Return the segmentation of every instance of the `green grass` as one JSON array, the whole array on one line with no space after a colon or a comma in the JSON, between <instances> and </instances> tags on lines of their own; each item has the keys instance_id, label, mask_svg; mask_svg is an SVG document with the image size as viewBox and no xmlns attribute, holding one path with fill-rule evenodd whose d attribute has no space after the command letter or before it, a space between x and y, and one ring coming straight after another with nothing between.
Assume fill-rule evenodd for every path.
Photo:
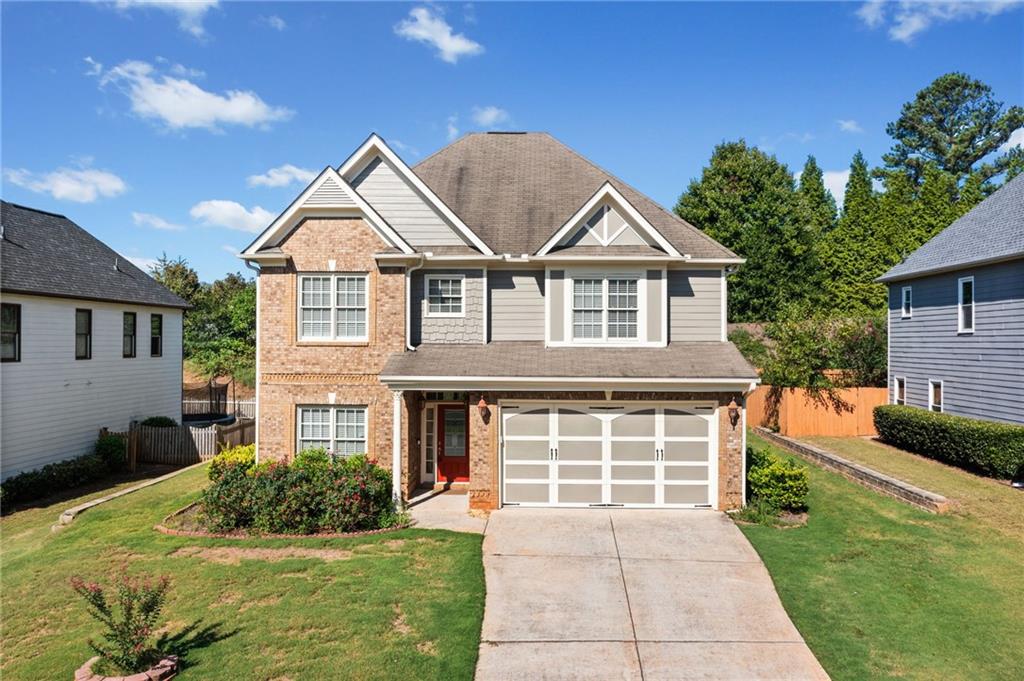
<instances>
[{"instance_id":1,"label":"green grass","mask_svg":"<svg viewBox=\"0 0 1024 681\"><path fill-rule=\"evenodd\" d=\"M1019 602L1024 589L1024 534L1008 528L1002 517L1024 513L1023 497L1004 499L1012 507L994 518L982 518L982 506L971 512L935 516L884 497L810 464L809 520L806 527L785 529L746 525L740 527L767 565L786 610L832 679L1019 679L1020 651L1024 649L1024 611ZM949 486L938 491L954 498L973 489L973 481L949 479ZM748 442L754 446L772 447L751 433Z\"/></svg>"},{"instance_id":2,"label":"green grass","mask_svg":"<svg viewBox=\"0 0 1024 681\"><path fill-rule=\"evenodd\" d=\"M72 574L103 581L123 565L132 573L169 574L174 582L164 613L168 633L186 653L181 679L473 678L485 599L480 535L410 529L360 539L224 540L165 536L151 530L164 516L196 498L205 481L205 467L89 510L57 534L49 529L59 513L78 498L18 512L0 520L3 628L0 673L4 680L72 678L74 670L92 655L85 641L101 632L67 582ZM348 551L346 559L326 561L318 558L242 559L235 565L195 556L195 550L212 547L279 549L297 547Z\"/></svg>"}]
</instances>

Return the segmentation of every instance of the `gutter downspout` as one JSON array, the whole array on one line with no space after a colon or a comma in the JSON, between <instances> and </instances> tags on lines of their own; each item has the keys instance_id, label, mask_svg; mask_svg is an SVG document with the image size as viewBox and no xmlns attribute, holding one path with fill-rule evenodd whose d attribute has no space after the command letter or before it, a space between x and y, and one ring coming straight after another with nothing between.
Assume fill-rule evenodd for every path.
<instances>
[{"instance_id":1,"label":"gutter downspout","mask_svg":"<svg viewBox=\"0 0 1024 681\"><path fill-rule=\"evenodd\" d=\"M405 286L406 290L405 321L405 341L406 349L413 352L417 349L411 345L411 276L413 272L423 267L425 263L425 254L420 253L418 259L418 264L410 268L406 268Z\"/></svg>"},{"instance_id":2,"label":"gutter downspout","mask_svg":"<svg viewBox=\"0 0 1024 681\"><path fill-rule=\"evenodd\" d=\"M255 361L255 427L254 440L256 453L255 458L257 465L260 460L259 438L260 426L260 355L259 351L260 323L260 268L254 265L249 260L244 260L245 266L255 272L256 288L256 338Z\"/></svg>"}]
</instances>

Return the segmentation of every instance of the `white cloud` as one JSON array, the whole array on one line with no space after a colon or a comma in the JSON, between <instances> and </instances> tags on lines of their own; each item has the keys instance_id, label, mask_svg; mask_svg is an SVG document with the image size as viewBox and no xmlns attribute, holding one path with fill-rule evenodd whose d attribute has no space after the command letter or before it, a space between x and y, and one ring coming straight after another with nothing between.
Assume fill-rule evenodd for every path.
<instances>
[{"instance_id":1,"label":"white cloud","mask_svg":"<svg viewBox=\"0 0 1024 681\"><path fill-rule=\"evenodd\" d=\"M108 171L85 167L75 168L62 167L50 172L39 173L23 169L5 169L3 173L5 179L10 183L37 193L48 193L55 199L72 201L82 203L91 203L102 197L106 198L118 196L128 189L126 183L118 176Z\"/></svg>"},{"instance_id":2,"label":"white cloud","mask_svg":"<svg viewBox=\"0 0 1024 681\"><path fill-rule=\"evenodd\" d=\"M180 231L185 229L185 227L168 221L154 214L142 212L132 212L132 218L135 225L149 227L160 230L171 231Z\"/></svg>"},{"instance_id":3,"label":"white cloud","mask_svg":"<svg viewBox=\"0 0 1024 681\"><path fill-rule=\"evenodd\" d=\"M849 169L843 170L827 170L823 171L823 182L826 188L832 195L835 199L838 206L841 207L845 196L846 186L850 173Z\"/></svg>"},{"instance_id":4,"label":"white cloud","mask_svg":"<svg viewBox=\"0 0 1024 681\"><path fill-rule=\"evenodd\" d=\"M1004 153L1015 147L1024 148L1024 128L1019 128L1011 133L1011 135L1005 143L998 148L999 152Z\"/></svg>"},{"instance_id":5,"label":"white cloud","mask_svg":"<svg viewBox=\"0 0 1024 681\"><path fill-rule=\"evenodd\" d=\"M863 133L863 129L856 120L848 119L838 119L836 122L841 132L858 133Z\"/></svg>"},{"instance_id":6,"label":"white cloud","mask_svg":"<svg viewBox=\"0 0 1024 681\"><path fill-rule=\"evenodd\" d=\"M451 141L455 140L458 136L460 131L457 126L458 117L454 115L448 117L446 127L446 131L448 140Z\"/></svg>"},{"instance_id":7,"label":"white cloud","mask_svg":"<svg viewBox=\"0 0 1024 681\"><path fill-rule=\"evenodd\" d=\"M472 112L472 117L474 122L481 127L490 128L503 124L511 122L511 115L505 110L495 106L487 106L485 107L473 107Z\"/></svg>"},{"instance_id":8,"label":"white cloud","mask_svg":"<svg viewBox=\"0 0 1024 681\"><path fill-rule=\"evenodd\" d=\"M390 139L390 145L402 152L416 157L420 156L420 151L415 147L404 143L400 140L396 139Z\"/></svg>"},{"instance_id":9,"label":"white cloud","mask_svg":"<svg viewBox=\"0 0 1024 681\"><path fill-rule=\"evenodd\" d=\"M235 256L239 255L240 250L232 245L225 244L221 246L221 250Z\"/></svg>"},{"instance_id":10,"label":"white cloud","mask_svg":"<svg viewBox=\"0 0 1024 681\"><path fill-rule=\"evenodd\" d=\"M126 61L105 72L100 79L101 87L112 84L119 88L129 99L133 113L143 118L156 120L173 130L197 128L219 131L219 125L237 125L265 128L271 123L288 119L295 113L287 108L268 105L253 91L229 90L222 94L206 91L187 79L159 73L153 65L140 61Z\"/></svg>"},{"instance_id":11,"label":"white cloud","mask_svg":"<svg viewBox=\"0 0 1024 681\"><path fill-rule=\"evenodd\" d=\"M92 76L98 76L102 73L103 67L102 63L95 60L90 56L85 56L84 61L89 65L89 69L85 73L85 75Z\"/></svg>"},{"instance_id":12,"label":"white cloud","mask_svg":"<svg viewBox=\"0 0 1024 681\"><path fill-rule=\"evenodd\" d=\"M462 57L477 55L484 51L483 46L462 34L453 34L452 28L444 19L439 11L435 12L426 7L416 7L409 11L409 16L393 27L396 34L406 39L420 42L431 46L438 50L438 55L443 61L454 64Z\"/></svg>"},{"instance_id":13,"label":"white cloud","mask_svg":"<svg viewBox=\"0 0 1024 681\"><path fill-rule=\"evenodd\" d=\"M248 232L259 232L271 223L274 215L261 207L256 206L249 210L237 202L226 200L207 200L196 204L190 209L190 214L194 219L202 221L204 225L224 228Z\"/></svg>"},{"instance_id":14,"label":"white cloud","mask_svg":"<svg viewBox=\"0 0 1024 681\"><path fill-rule=\"evenodd\" d=\"M269 170L263 174L251 175L247 177L247 184L251 187L261 186L270 187L283 187L295 182L307 184L317 176L317 171L301 168L288 163Z\"/></svg>"},{"instance_id":15,"label":"white cloud","mask_svg":"<svg viewBox=\"0 0 1024 681\"><path fill-rule=\"evenodd\" d=\"M126 259L144 272L149 273L152 268L157 265L158 260L154 258L150 258L139 256L125 256Z\"/></svg>"},{"instance_id":16,"label":"white cloud","mask_svg":"<svg viewBox=\"0 0 1024 681\"><path fill-rule=\"evenodd\" d=\"M259 22L277 31L283 31L287 28L287 24L284 19L277 15L271 15L267 16L263 16L259 17Z\"/></svg>"},{"instance_id":17,"label":"white cloud","mask_svg":"<svg viewBox=\"0 0 1024 681\"><path fill-rule=\"evenodd\" d=\"M899 2L885 2L881 0L869 0L858 9L856 14L867 27L872 29L887 25L890 39L910 44L917 36L936 24L953 21L992 17L1021 5L1024 0L959 0L924 2L917 0L899 0Z\"/></svg>"},{"instance_id":18,"label":"white cloud","mask_svg":"<svg viewBox=\"0 0 1024 681\"><path fill-rule=\"evenodd\" d=\"M168 12L177 16L180 29L197 38L205 38L207 34L203 25L204 17L209 10L218 6L218 0L115 0L115 6L119 9L125 11L138 8L155 8Z\"/></svg>"}]
</instances>

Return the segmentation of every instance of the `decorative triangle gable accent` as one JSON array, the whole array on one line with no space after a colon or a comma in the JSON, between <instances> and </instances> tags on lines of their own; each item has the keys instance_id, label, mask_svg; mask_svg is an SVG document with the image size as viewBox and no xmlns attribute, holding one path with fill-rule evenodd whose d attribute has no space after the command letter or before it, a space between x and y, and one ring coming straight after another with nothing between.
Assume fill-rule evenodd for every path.
<instances>
[{"instance_id":1,"label":"decorative triangle gable accent","mask_svg":"<svg viewBox=\"0 0 1024 681\"><path fill-rule=\"evenodd\" d=\"M604 204L596 209L579 229L570 237L559 242L555 248L559 248L580 245L608 247L613 246L643 245L656 246L652 239L646 239L633 228L629 223L612 205Z\"/></svg>"},{"instance_id":2,"label":"decorative triangle gable accent","mask_svg":"<svg viewBox=\"0 0 1024 681\"><path fill-rule=\"evenodd\" d=\"M326 176L320 186L316 188L304 202L302 206L355 206L356 202L348 189L341 186L332 176Z\"/></svg>"}]
</instances>

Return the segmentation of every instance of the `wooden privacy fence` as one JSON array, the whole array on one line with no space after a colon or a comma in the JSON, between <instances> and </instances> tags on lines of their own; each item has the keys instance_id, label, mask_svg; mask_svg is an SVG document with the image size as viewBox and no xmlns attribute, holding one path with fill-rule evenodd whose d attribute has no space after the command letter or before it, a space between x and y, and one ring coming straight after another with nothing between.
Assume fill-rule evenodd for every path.
<instances>
[{"instance_id":1,"label":"wooden privacy fence","mask_svg":"<svg viewBox=\"0 0 1024 681\"><path fill-rule=\"evenodd\" d=\"M101 435L108 434L118 436L125 440L129 466L133 470L138 462L178 465L187 465L208 460L225 448L245 444L252 444L255 440L255 420L241 417L232 425L213 425L205 427L195 427L184 425L169 427L157 427L132 424L127 432L108 433L102 430Z\"/></svg>"},{"instance_id":2,"label":"wooden privacy fence","mask_svg":"<svg viewBox=\"0 0 1024 681\"><path fill-rule=\"evenodd\" d=\"M813 436L877 436L873 421L873 407L889 403L887 388L861 387L838 389L833 392L839 399L834 403L823 390L817 399L807 389L791 388L777 388L763 384L747 398L747 422L749 426L760 426L772 429L790 437Z\"/></svg>"},{"instance_id":3,"label":"wooden privacy fence","mask_svg":"<svg viewBox=\"0 0 1024 681\"><path fill-rule=\"evenodd\" d=\"M251 418L255 418L256 406L255 400L229 400L226 403L226 414L232 414L239 417ZM182 415L207 415L208 403L206 400L182 399Z\"/></svg>"}]
</instances>

